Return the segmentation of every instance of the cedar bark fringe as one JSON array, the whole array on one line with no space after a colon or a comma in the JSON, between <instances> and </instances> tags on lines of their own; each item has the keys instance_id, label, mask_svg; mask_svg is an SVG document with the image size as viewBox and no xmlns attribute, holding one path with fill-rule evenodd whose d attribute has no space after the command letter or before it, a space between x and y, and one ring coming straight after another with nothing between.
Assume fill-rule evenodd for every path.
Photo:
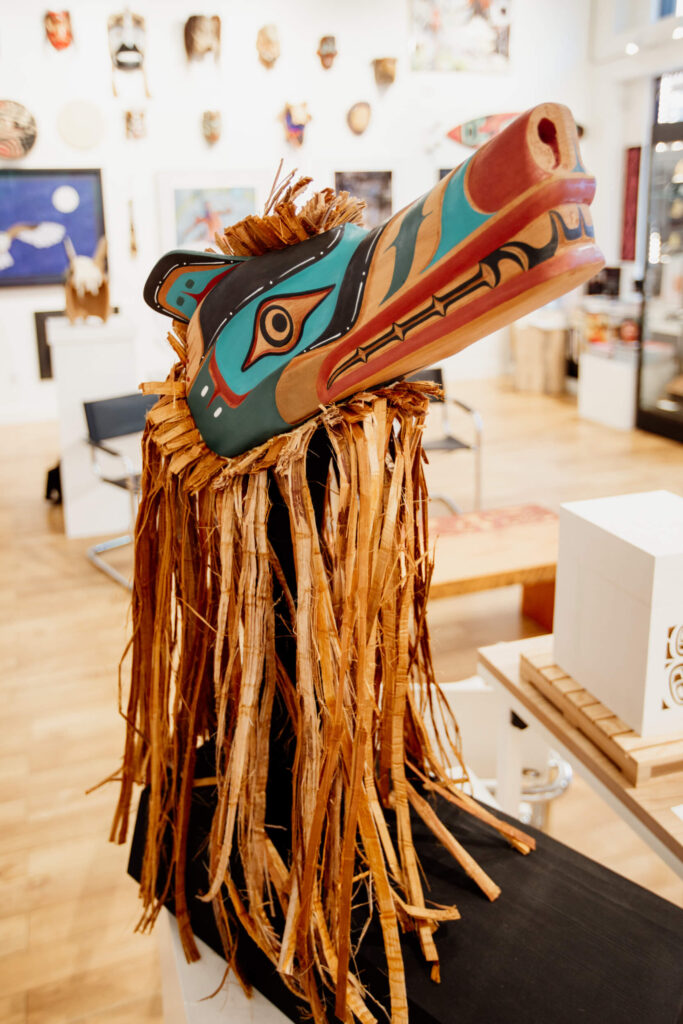
<instances>
[{"instance_id":1,"label":"cedar bark fringe","mask_svg":"<svg viewBox=\"0 0 683 1024\"><path fill-rule=\"evenodd\" d=\"M185 402L185 327L177 322L170 340L179 358L166 382L142 386L161 397L149 415L143 442L143 481L136 536L131 677L121 789L110 838L125 842L134 784L149 785L149 811L140 893L144 908L139 928L151 928L172 888L183 947L189 960L197 959L185 888L187 836L197 747L210 739L216 743L215 781L218 795L209 842L209 892L228 964L239 973L236 936L238 921L271 961L289 988L309 1005L315 1022L327 1021L323 989L334 991L337 1018L376 1021L371 1002L353 968L351 908L360 878L378 912L385 947L393 1023L409 1020L399 931L414 928L436 981L439 969L433 934L439 921L458 918L457 908L427 907L411 830L410 806L492 900L500 891L456 841L407 778L406 767L441 795L493 825L517 849L527 853L534 841L481 809L459 787L466 780L457 725L434 677L425 611L431 572L421 437L432 385L399 383L322 410L315 419L240 456L226 460L207 450ZM358 204L327 190L296 213L297 185L288 187L268 218L250 218L226 232L221 249L256 253L272 246L272 235L289 244L358 214ZM267 826L266 790L269 772L283 769L270 763L272 719L276 700L287 716L293 739L291 850L279 850L280 837ZM269 482L275 484L288 513L295 574L295 594L268 536ZM320 528L305 466L311 441L323 431L330 451ZM296 638L296 671L288 671L276 646L276 620ZM170 826L173 850L163 863L164 891L158 889L164 841ZM386 818L396 822L395 843Z\"/></svg>"}]
</instances>

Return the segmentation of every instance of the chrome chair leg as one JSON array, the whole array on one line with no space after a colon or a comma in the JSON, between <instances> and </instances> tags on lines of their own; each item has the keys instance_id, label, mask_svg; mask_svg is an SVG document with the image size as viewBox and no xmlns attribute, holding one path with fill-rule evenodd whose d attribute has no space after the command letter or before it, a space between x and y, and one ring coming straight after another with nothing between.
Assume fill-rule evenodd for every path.
<instances>
[{"instance_id":1,"label":"chrome chair leg","mask_svg":"<svg viewBox=\"0 0 683 1024\"><path fill-rule=\"evenodd\" d=\"M120 573L100 556L109 551L131 544L134 541L132 535L126 534L99 543L88 548L87 553L87 557L92 564L126 589L132 592L132 585L130 581Z\"/></svg>"},{"instance_id":2,"label":"chrome chair leg","mask_svg":"<svg viewBox=\"0 0 683 1024\"><path fill-rule=\"evenodd\" d=\"M573 772L571 764L557 755L548 758L547 774L545 778L535 769L524 769L526 779L534 779L521 787L522 806L519 818L525 823L544 830L547 826L549 806L551 802L566 792L573 778Z\"/></svg>"}]
</instances>

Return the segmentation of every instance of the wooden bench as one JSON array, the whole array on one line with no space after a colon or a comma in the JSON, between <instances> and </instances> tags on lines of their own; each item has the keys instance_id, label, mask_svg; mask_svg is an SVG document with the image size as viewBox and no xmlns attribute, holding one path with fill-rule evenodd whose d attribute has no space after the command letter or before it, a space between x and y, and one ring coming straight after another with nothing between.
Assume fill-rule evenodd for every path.
<instances>
[{"instance_id":1,"label":"wooden bench","mask_svg":"<svg viewBox=\"0 0 683 1024\"><path fill-rule=\"evenodd\" d=\"M536 620L548 631L552 630L555 579L558 544L558 516L553 512L538 505L522 505L512 507L430 519L430 546L435 550L435 565L429 597L435 599L517 584L522 584L522 613Z\"/></svg>"}]
</instances>

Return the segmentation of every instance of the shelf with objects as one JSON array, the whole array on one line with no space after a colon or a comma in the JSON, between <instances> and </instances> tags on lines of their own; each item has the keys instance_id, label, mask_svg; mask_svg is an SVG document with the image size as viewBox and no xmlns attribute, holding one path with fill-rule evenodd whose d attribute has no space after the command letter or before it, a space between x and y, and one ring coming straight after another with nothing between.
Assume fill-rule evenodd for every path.
<instances>
[{"instance_id":1,"label":"shelf with objects","mask_svg":"<svg viewBox=\"0 0 683 1024\"><path fill-rule=\"evenodd\" d=\"M662 75L656 82L650 175L645 291L638 379L637 426L655 433L683 441L683 70Z\"/></svg>"},{"instance_id":2,"label":"shelf with objects","mask_svg":"<svg viewBox=\"0 0 683 1024\"><path fill-rule=\"evenodd\" d=\"M642 297L638 290L620 297L621 271L619 267L605 267L588 285L586 294L575 308L571 316L568 374L572 376L572 367L578 376L578 412L581 417L616 429L631 430L635 425L636 410L635 406Z\"/></svg>"}]
</instances>

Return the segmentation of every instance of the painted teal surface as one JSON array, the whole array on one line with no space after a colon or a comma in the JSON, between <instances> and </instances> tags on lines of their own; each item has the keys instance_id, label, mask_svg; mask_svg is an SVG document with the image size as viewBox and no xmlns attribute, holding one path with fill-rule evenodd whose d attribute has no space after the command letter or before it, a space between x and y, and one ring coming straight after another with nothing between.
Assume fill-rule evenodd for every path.
<instances>
[{"instance_id":1,"label":"painted teal surface","mask_svg":"<svg viewBox=\"0 0 683 1024\"><path fill-rule=\"evenodd\" d=\"M188 404L194 420L207 446L219 455L232 457L279 434L291 429L291 424L285 422L278 412L275 399L275 389L280 375L277 371L272 373L249 393L237 409L231 409L218 399L209 405L209 400L214 392L206 362L188 393ZM205 397L201 397L201 390L206 384L209 390ZM217 419L213 413L219 405L222 413Z\"/></svg>"},{"instance_id":2,"label":"painted teal surface","mask_svg":"<svg viewBox=\"0 0 683 1024\"><path fill-rule=\"evenodd\" d=\"M216 359L219 370L229 387L239 396L248 393L269 375L279 370L297 354L321 336L329 324L336 305L340 286L352 255L367 234L367 230L354 225L346 225L343 236L337 245L325 256L263 292L233 316L220 333L215 344ZM261 304L269 299L322 289L330 287L334 288L307 317L302 334L296 347L283 354L268 354L242 372L242 366L252 342L256 313Z\"/></svg>"},{"instance_id":3,"label":"painted teal surface","mask_svg":"<svg viewBox=\"0 0 683 1024\"><path fill-rule=\"evenodd\" d=\"M471 146L478 146L490 136L480 130L487 122L487 117L480 117L467 122L461 126L461 135L463 144Z\"/></svg>"},{"instance_id":4,"label":"painted teal surface","mask_svg":"<svg viewBox=\"0 0 683 1024\"><path fill-rule=\"evenodd\" d=\"M421 224L426 218L423 212L424 204L430 193L427 193L415 202L404 216L396 238L389 248L395 248L395 259L391 283L380 305L387 301L407 280L414 259L416 240Z\"/></svg>"},{"instance_id":5,"label":"painted teal surface","mask_svg":"<svg viewBox=\"0 0 683 1024\"><path fill-rule=\"evenodd\" d=\"M190 267L180 275L169 290L166 297L166 304L170 305L180 314L187 319L191 318L197 306L197 300L193 297L200 295L211 281L229 269L229 264L212 266L208 269L198 269L194 267ZM192 288L187 287L188 280L193 282Z\"/></svg>"},{"instance_id":6,"label":"painted teal surface","mask_svg":"<svg viewBox=\"0 0 683 1024\"><path fill-rule=\"evenodd\" d=\"M574 143L574 147L576 159L576 163L572 170L573 172L577 172L586 173L586 170L582 163L580 154L579 149L575 141Z\"/></svg>"},{"instance_id":7,"label":"painted teal surface","mask_svg":"<svg viewBox=\"0 0 683 1024\"><path fill-rule=\"evenodd\" d=\"M425 271L437 263L465 238L489 220L493 214L481 214L472 208L464 193L464 178L470 161L468 159L452 177L447 185L442 207L441 235L438 248L430 263L425 267Z\"/></svg>"}]
</instances>

